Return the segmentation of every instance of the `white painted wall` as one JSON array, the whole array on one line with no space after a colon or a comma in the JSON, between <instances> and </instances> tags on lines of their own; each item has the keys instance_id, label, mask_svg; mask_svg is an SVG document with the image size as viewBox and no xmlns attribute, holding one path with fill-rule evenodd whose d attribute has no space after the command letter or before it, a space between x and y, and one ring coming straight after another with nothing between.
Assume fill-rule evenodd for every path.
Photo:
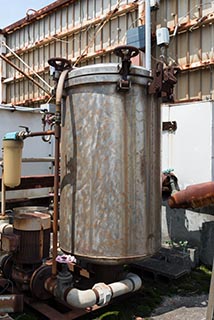
<instances>
[{"instance_id":1,"label":"white painted wall","mask_svg":"<svg viewBox=\"0 0 214 320\"><path fill-rule=\"evenodd\" d=\"M166 131L162 133L162 169L173 168L175 173L179 180L179 184L182 190L189 185L210 181L214 179L213 168L214 143L213 134L214 134L213 121L214 104L210 101L206 101L202 102L197 102L186 104L181 104L170 106L162 106L162 121L177 121L177 130L171 133Z\"/></svg>"},{"instance_id":2,"label":"white painted wall","mask_svg":"<svg viewBox=\"0 0 214 320\"><path fill-rule=\"evenodd\" d=\"M214 102L210 101L205 101L186 104L181 104L169 106L164 104L162 107L162 121L177 121L177 130L174 132L162 132L162 170L173 168L176 176L177 176L180 189L184 189L190 185L214 180L214 127L213 123L214 107ZM214 207L203 208L196 210L170 209L166 202L163 202L162 211L162 240L163 244L168 240L172 240L176 242L187 240L190 246L196 246L199 250L199 255L201 262L208 265L212 265L214 253L213 243L214 233Z\"/></svg>"}]
</instances>

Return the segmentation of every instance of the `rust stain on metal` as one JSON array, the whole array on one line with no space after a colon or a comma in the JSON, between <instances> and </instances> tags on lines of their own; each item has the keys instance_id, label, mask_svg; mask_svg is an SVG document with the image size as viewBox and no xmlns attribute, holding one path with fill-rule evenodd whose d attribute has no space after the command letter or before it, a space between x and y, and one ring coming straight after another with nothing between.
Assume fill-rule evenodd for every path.
<instances>
[{"instance_id":1,"label":"rust stain on metal","mask_svg":"<svg viewBox=\"0 0 214 320\"><path fill-rule=\"evenodd\" d=\"M177 33L187 32L188 31L192 31L195 29L205 25L210 24L214 22L214 16L213 12L210 13L204 16L199 18L193 19L187 22L178 24L176 26L176 23L173 27L169 27L170 33L174 33L174 32L177 27Z\"/></svg>"},{"instance_id":2,"label":"rust stain on metal","mask_svg":"<svg viewBox=\"0 0 214 320\"><path fill-rule=\"evenodd\" d=\"M89 27L95 26L96 25L100 23L105 19L103 18L109 19L108 17L110 14L112 18L122 15L130 11L132 11L136 9L138 5L135 3L130 3L132 4L123 5L118 8L114 13L114 11L110 11L104 16L99 16L93 19L87 21L83 23L71 28L71 29L64 31L58 33L42 39L33 43L31 45L20 48L16 50L15 51L16 54L21 54L40 46L45 45L53 41L56 41L56 38L60 40L61 39L76 33L80 32L81 30L85 30ZM11 27L10 32L6 28L1 32L6 33L12 33L16 30L11 26L7 27ZM11 57L13 53L8 53L7 52L6 57ZM18 28L22 28L26 25L24 24L20 24ZM76 1L70 1L68 5ZM51 12L47 12L48 15ZM21 20L16 23L18 24ZM40 9L38 12L41 11Z\"/></svg>"},{"instance_id":3,"label":"rust stain on metal","mask_svg":"<svg viewBox=\"0 0 214 320\"><path fill-rule=\"evenodd\" d=\"M47 100L49 96L47 95L43 96L45 95L41 96L40 96L36 98L26 99L19 101L13 102L13 105L20 106L28 106L32 104L33 103L47 101Z\"/></svg>"},{"instance_id":4,"label":"rust stain on metal","mask_svg":"<svg viewBox=\"0 0 214 320\"><path fill-rule=\"evenodd\" d=\"M179 71L182 72L192 70L197 70L203 68L210 68L211 65L214 65L214 63L213 59L209 58L209 59L197 61L198 62L189 63L185 64L181 64L179 65L180 67Z\"/></svg>"},{"instance_id":5,"label":"rust stain on metal","mask_svg":"<svg viewBox=\"0 0 214 320\"><path fill-rule=\"evenodd\" d=\"M190 186L183 190L176 193L169 198L168 203L171 208L197 208L207 206L213 204L214 204L214 182L206 182L208 183L203 183Z\"/></svg>"}]
</instances>

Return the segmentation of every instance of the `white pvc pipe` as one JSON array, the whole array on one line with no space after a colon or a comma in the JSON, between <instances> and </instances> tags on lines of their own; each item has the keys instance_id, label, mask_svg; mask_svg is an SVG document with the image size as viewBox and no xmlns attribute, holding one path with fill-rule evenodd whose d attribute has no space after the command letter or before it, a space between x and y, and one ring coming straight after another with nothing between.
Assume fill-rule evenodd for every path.
<instances>
[{"instance_id":1,"label":"white pvc pipe","mask_svg":"<svg viewBox=\"0 0 214 320\"><path fill-rule=\"evenodd\" d=\"M114 298L127 293L138 290L140 289L142 285L142 281L140 277L134 274L129 274L129 277L126 279L120 282L116 282L109 285L113 293L112 296L112 298Z\"/></svg>"},{"instance_id":2,"label":"white pvc pipe","mask_svg":"<svg viewBox=\"0 0 214 320\"><path fill-rule=\"evenodd\" d=\"M8 222L8 223L6 222L4 223L0 223L0 234L9 234L13 233L13 225Z\"/></svg>"},{"instance_id":3,"label":"white pvc pipe","mask_svg":"<svg viewBox=\"0 0 214 320\"><path fill-rule=\"evenodd\" d=\"M0 110L4 110L12 112L16 111L27 112L31 112L35 113L36 112L41 113L41 109L39 108L31 108L27 107L17 106L8 105L0 104Z\"/></svg>"},{"instance_id":4,"label":"white pvc pipe","mask_svg":"<svg viewBox=\"0 0 214 320\"><path fill-rule=\"evenodd\" d=\"M151 15L150 0L145 0L145 65L146 69L150 71L151 69Z\"/></svg>"},{"instance_id":5,"label":"white pvc pipe","mask_svg":"<svg viewBox=\"0 0 214 320\"><path fill-rule=\"evenodd\" d=\"M89 307L95 305L97 300L95 292L91 289L85 290L81 290L74 288L70 290L66 298L66 302L70 305L74 307L80 308L84 308Z\"/></svg>"},{"instance_id":6,"label":"white pvc pipe","mask_svg":"<svg viewBox=\"0 0 214 320\"><path fill-rule=\"evenodd\" d=\"M107 285L103 283L99 283L94 285L92 289L85 290L81 290L73 288L68 292L66 298L66 302L70 305L74 307L81 308L91 307L96 304L100 306L107 304L111 299L125 294L131 292L133 292L140 289L142 285L142 280L137 274L129 273L126 279Z\"/></svg>"}]
</instances>

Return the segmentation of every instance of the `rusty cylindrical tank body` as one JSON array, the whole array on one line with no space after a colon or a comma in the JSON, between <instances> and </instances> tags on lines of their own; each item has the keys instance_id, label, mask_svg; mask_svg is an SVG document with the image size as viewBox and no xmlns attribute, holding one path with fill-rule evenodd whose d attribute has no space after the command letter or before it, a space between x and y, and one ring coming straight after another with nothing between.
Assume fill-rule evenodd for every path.
<instances>
[{"instance_id":1,"label":"rusty cylindrical tank body","mask_svg":"<svg viewBox=\"0 0 214 320\"><path fill-rule=\"evenodd\" d=\"M120 264L142 259L156 252L160 246L161 231L160 214L160 112L157 102L153 96L147 94L147 84L150 80L148 71L140 67L131 67L130 79L132 87L126 92L117 91L116 84L121 78L117 64L98 64L72 70L65 85L67 97L62 110L61 163L60 242L60 246L63 251L72 254L81 259L98 264Z\"/></svg>"}]
</instances>

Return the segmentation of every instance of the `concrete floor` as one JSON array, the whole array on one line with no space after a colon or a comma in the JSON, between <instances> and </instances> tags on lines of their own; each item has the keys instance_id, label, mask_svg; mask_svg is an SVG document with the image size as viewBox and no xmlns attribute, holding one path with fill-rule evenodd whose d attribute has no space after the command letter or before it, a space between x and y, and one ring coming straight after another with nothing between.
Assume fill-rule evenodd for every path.
<instances>
[{"instance_id":1,"label":"concrete floor","mask_svg":"<svg viewBox=\"0 0 214 320\"><path fill-rule=\"evenodd\" d=\"M192 320L206 320L206 316L208 300L208 295L204 294L196 296L195 295L183 297L182 296L166 297L160 306L154 311L153 315L148 319L155 320Z\"/></svg>"}]
</instances>

